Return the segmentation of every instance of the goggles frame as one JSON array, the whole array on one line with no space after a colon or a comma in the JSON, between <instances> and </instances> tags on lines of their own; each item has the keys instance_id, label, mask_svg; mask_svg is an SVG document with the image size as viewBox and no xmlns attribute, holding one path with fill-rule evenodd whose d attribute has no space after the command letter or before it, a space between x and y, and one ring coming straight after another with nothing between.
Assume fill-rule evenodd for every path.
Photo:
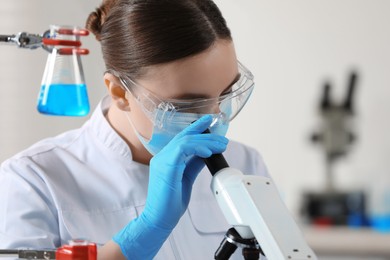
<instances>
[{"instance_id":1,"label":"goggles frame","mask_svg":"<svg viewBox=\"0 0 390 260\"><path fill-rule=\"evenodd\" d=\"M108 70L108 72L118 77L123 87L130 92L140 105L143 111L155 125L162 127L165 121L171 120L176 112L203 114L213 114L208 111L207 113L202 113L202 110L206 110L207 108L219 106L225 101L230 101L234 98L240 99L240 97L244 97L241 105L227 121L231 121L241 110L249 98L254 87L253 75L247 68L238 61L239 78L231 87L229 92L218 97L214 98L178 99L163 99L151 91L126 76L123 77L114 71ZM217 117L221 118L221 111ZM161 113L156 113L157 110Z\"/></svg>"}]
</instances>

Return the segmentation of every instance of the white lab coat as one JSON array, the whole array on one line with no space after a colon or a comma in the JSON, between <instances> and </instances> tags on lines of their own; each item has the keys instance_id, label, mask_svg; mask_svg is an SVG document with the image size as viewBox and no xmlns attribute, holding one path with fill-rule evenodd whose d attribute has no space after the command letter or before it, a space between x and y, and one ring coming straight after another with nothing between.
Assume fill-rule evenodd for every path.
<instances>
[{"instance_id":1,"label":"white lab coat","mask_svg":"<svg viewBox=\"0 0 390 260\"><path fill-rule=\"evenodd\" d=\"M90 119L79 129L70 131L53 138L43 140L3 163L0 170L0 248L54 248L66 243L73 238L83 238L101 244L105 243L128 223L142 212L146 200L149 171L149 167L133 161L130 149L120 136L114 131L104 117L111 99L106 97L97 108ZM205 167L195 182L189 207L178 224L162 247L155 259L213 259L214 254L229 227L210 190L211 175ZM260 156L255 150L231 140L224 154L231 167L236 168L247 174L267 175L267 171ZM236 250L235 256L230 259L242 259L241 250Z\"/></svg>"}]
</instances>

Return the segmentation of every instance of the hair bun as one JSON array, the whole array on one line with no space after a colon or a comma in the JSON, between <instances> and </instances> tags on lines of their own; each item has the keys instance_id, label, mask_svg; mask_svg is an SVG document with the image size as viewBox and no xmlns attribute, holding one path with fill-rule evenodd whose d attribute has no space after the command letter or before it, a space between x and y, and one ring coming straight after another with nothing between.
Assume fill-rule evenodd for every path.
<instances>
[{"instance_id":1,"label":"hair bun","mask_svg":"<svg viewBox=\"0 0 390 260\"><path fill-rule=\"evenodd\" d=\"M106 20L109 13L109 12L113 6L115 6L118 1L116 0L105 0L98 9L97 7L95 12L91 12L86 21L86 27L90 32L94 34L97 40L100 41L101 36L101 32L103 25Z\"/></svg>"},{"instance_id":2,"label":"hair bun","mask_svg":"<svg viewBox=\"0 0 390 260\"><path fill-rule=\"evenodd\" d=\"M90 32L94 34L97 40L100 41L101 31L102 25L104 22L101 11L98 7L95 12L90 13L90 14L87 19L86 23L86 27Z\"/></svg>"}]
</instances>

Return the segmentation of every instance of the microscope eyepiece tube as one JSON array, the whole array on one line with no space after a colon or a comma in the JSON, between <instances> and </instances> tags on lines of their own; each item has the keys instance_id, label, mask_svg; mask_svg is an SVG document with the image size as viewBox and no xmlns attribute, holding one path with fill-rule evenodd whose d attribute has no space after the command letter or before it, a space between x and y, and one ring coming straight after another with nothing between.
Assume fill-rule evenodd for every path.
<instances>
[{"instance_id":1,"label":"microscope eyepiece tube","mask_svg":"<svg viewBox=\"0 0 390 260\"><path fill-rule=\"evenodd\" d=\"M226 168L230 167L229 166L226 160L222 154L214 154L208 158L203 158L203 159L211 174L213 176L219 171L222 169ZM207 129L202 133L210 133L209 129Z\"/></svg>"}]
</instances>

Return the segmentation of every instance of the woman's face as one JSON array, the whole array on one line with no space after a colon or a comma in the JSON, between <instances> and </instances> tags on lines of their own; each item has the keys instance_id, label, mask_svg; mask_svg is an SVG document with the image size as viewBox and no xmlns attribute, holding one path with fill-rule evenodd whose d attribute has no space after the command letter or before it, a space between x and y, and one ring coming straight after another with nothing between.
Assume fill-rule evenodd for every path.
<instances>
[{"instance_id":1,"label":"woman's face","mask_svg":"<svg viewBox=\"0 0 390 260\"><path fill-rule=\"evenodd\" d=\"M136 80L137 84L153 93L161 99L184 99L207 98L214 98L218 97L226 91L237 80L238 74L238 65L233 43L232 41L223 40L219 40L207 50L197 55L180 60L160 65L150 67L142 77ZM133 124L141 135L146 138L150 138L153 130L153 124L142 110L141 106L136 101L129 91L126 96L129 102L130 110L129 115Z\"/></svg>"}]
</instances>

